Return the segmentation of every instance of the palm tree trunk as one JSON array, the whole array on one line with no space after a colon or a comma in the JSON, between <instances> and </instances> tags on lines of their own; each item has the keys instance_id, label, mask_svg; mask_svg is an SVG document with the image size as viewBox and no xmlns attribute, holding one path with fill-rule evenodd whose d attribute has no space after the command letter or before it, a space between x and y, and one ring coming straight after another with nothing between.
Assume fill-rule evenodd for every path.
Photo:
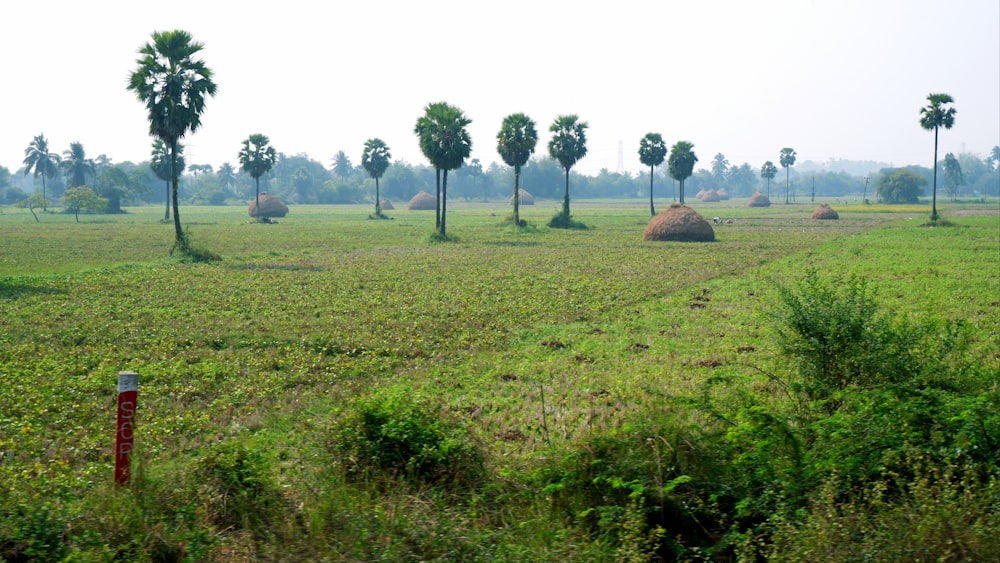
<instances>
[{"instance_id":1,"label":"palm tree trunk","mask_svg":"<svg viewBox=\"0 0 1000 563\"><path fill-rule=\"evenodd\" d=\"M935 125L935 137L934 154L933 173L932 196L932 210L931 221L936 223L938 216L936 206L936 187L938 144L938 127Z\"/></svg>"},{"instance_id":2,"label":"palm tree trunk","mask_svg":"<svg viewBox=\"0 0 1000 563\"><path fill-rule=\"evenodd\" d=\"M650 178L650 206L651 216L655 216L656 214L653 201L653 180L654 166L651 165Z\"/></svg>"},{"instance_id":3,"label":"palm tree trunk","mask_svg":"<svg viewBox=\"0 0 1000 563\"><path fill-rule=\"evenodd\" d=\"M436 191L435 198L436 202L435 211L435 228L441 230L441 215L442 217L441 208L441 169L436 167L435 169L436 175Z\"/></svg>"},{"instance_id":4,"label":"palm tree trunk","mask_svg":"<svg viewBox=\"0 0 1000 563\"><path fill-rule=\"evenodd\" d=\"M568 222L570 215L569 183L569 168L565 168L565 190L563 204L563 214L567 222Z\"/></svg>"},{"instance_id":5,"label":"palm tree trunk","mask_svg":"<svg viewBox=\"0 0 1000 563\"><path fill-rule=\"evenodd\" d=\"M515 166L514 170L515 174L515 180L513 200L514 216L514 222L515 226L520 226L519 211L519 186L520 166Z\"/></svg>"},{"instance_id":6,"label":"palm tree trunk","mask_svg":"<svg viewBox=\"0 0 1000 563\"><path fill-rule=\"evenodd\" d=\"M255 178L255 197L254 218L260 218L259 200L259 176Z\"/></svg>"},{"instance_id":7,"label":"palm tree trunk","mask_svg":"<svg viewBox=\"0 0 1000 563\"><path fill-rule=\"evenodd\" d=\"M382 214L380 199L379 178L377 177L375 178L376 184L376 194L375 213L377 217L381 216Z\"/></svg>"},{"instance_id":8,"label":"palm tree trunk","mask_svg":"<svg viewBox=\"0 0 1000 563\"><path fill-rule=\"evenodd\" d=\"M44 213L47 207L46 186L46 176L43 172L42 177L42 207ZM936 155L935 158L936 160Z\"/></svg>"},{"instance_id":9,"label":"palm tree trunk","mask_svg":"<svg viewBox=\"0 0 1000 563\"><path fill-rule=\"evenodd\" d=\"M446 211L447 189L447 179L448 171L446 168L443 172L443 179L441 185L440 212L440 234L442 238L446 237Z\"/></svg>"},{"instance_id":10,"label":"palm tree trunk","mask_svg":"<svg viewBox=\"0 0 1000 563\"><path fill-rule=\"evenodd\" d=\"M679 180L679 201L681 205L684 205L685 201L684 196L684 179Z\"/></svg>"},{"instance_id":11,"label":"palm tree trunk","mask_svg":"<svg viewBox=\"0 0 1000 563\"><path fill-rule=\"evenodd\" d=\"M184 239L179 216L179 207L178 200L179 182L176 168L177 154L177 141L170 142L172 189L172 204L174 217L175 237L177 243L182 244Z\"/></svg>"},{"instance_id":12,"label":"palm tree trunk","mask_svg":"<svg viewBox=\"0 0 1000 563\"><path fill-rule=\"evenodd\" d=\"M171 204L170 195L170 189L171 185L168 180L165 184L165 211L164 220L165 222L170 220L170 202Z\"/></svg>"}]
</instances>

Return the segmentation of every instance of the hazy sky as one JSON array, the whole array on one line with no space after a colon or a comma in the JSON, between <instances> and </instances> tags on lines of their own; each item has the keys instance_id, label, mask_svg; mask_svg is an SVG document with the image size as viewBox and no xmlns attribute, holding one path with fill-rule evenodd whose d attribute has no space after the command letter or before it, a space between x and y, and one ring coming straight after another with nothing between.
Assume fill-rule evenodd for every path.
<instances>
[{"instance_id":1,"label":"hazy sky","mask_svg":"<svg viewBox=\"0 0 1000 563\"><path fill-rule=\"evenodd\" d=\"M496 134L505 115L523 111L536 121L540 136L538 155L546 154L548 127L557 115L575 113L588 123L588 155L573 169L586 174L618 169L620 153L625 171L640 171L636 148L646 132L660 132L668 143L692 141L703 168L721 151L732 164L777 162L781 147L795 147L800 161L838 158L930 166L934 135L918 127L919 111L931 91L954 96L957 125L941 134L941 153L967 151L983 155L1000 142L1000 2L993 0L851 0L563 1L559 0L323 2L295 1L58 1L5 3L0 49L3 54L3 82L0 109L0 164L16 172L34 135L45 133L52 151L62 153L74 141L82 142L90 158L106 153L114 162L148 160L151 143L144 107L125 86L140 48L155 30L184 29L205 45L201 57L214 72L219 94L209 101L199 130L186 138L188 164L237 164L241 141L253 133L268 134L275 149L289 155L304 153L327 166L341 149L358 165L365 140L376 136L387 142L395 159L425 164L412 129L428 102L445 101L461 108L472 120L473 158L497 162Z\"/></svg>"}]
</instances>

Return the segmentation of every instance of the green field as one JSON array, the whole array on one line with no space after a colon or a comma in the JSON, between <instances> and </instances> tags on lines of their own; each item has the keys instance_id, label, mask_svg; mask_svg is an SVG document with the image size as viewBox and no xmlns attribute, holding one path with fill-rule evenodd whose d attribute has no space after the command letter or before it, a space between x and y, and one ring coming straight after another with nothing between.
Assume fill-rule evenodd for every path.
<instances>
[{"instance_id":1,"label":"green field","mask_svg":"<svg viewBox=\"0 0 1000 563\"><path fill-rule=\"evenodd\" d=\"M715 226L715 243L644 243L641 232L649 219L640 201L573 202L573 214L588 230L544 228L558 202L521 207L529 228L515 230L502 203L449 202L448 225L453 242L432 242L433 212L387 211L393 220L369 220L370 206L296 206L275 225L251 223L242 207L181 207L181 219L195 241L224 257L219 263L185 264L169 256L174 234L160 207L131 208L121 216L41 214L39 223L25 209L0 210L0 560L194 560L505 561L734 560L758 555L825 560L986 560L1000 556L1000 385L1000 212L995 205L939 205L950 226L927 227L928 206L837 206L839 221L813 221L811 204L748 209L739 202L693 205L704 216L734 219ZM834 359L857 353L860 373L880 376L817 392L807 364L782 344L789 295L809 295L810 274L843 305L854 280L864 280L882 320ZM117 373L124 369L140 373L134 480L128 488L111 485ZM891 334L885 359L865 356ZM942 521L965 527L942 532Z\"/></svg>"}]
</instances>

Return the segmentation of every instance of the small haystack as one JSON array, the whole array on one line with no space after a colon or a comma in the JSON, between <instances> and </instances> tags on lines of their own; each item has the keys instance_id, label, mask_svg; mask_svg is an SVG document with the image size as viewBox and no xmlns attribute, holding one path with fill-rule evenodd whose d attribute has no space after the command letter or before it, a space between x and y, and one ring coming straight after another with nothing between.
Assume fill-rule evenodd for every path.
<instances>
[{"instance_id":1,"label":"small haystack","mask_svg":"<svg viewBox=\"0 0 1000 563\"><path fill-rule=\"evenodd\" d=\"M700 189L695 195L695 198L700 200L705 195L708 190L704 189Z\"/></svg>"},{"instance_id":2,"label":"small haystack","mask_svg":"<svg viewBox=\"0 0 1000 563\"><path fill-rule=\"evenodd\" d=\"M708 222L699 214L691 208L679 203L675 203L657 215L648 223L644 233L644 240L651 241L668 241L709 242L715 240L714 230Z\"/></svg>"},{"instance_id":3,"label":"small haystack","mask_svg":"<svg viewBox=\"0 0 1000 563\"><path fill-rule=\"evenodd\" d=\"M711 189L703 192L700 198L701 202L717 202L721 201L721 198L716 190Z\"/></svg>"},{"instance_id":4,"label":"small haystack","mask_svg":"<svg viewBox=\"0 0 1000 563\"><path fill-rule=\"evenodd\" d=\"M753 194L749 200L748 205L750 207L769 207L771 203L770 199L762 192L758 191Z\"/></svg>"},{"instance_id":5,"label":"small haystack","mask_svg":"<svg viewBox=\"0 0 1000 563\"><path fill-rule=\"evenodd\" d=\"M720 188L717 192L718 196L719 196L720 200L727 200L731 199L731 196L728 191L724 188Z\"/></svg>"},{"instance_id":6,"label":"small haystack","mask_svg":"<svg viewBox=\"0 0 1000 563\"><path fill-rule=\"evenodd\" d=\"M812 214L812 219L817 220L839 220L839 214L831 207L826 203L822 203L816 208Z\"/></svg>"},{"instance_id":7,"label":"small haystack","mask_svg":"<svg viewBox=\"0 0 1000 563\"><path fill-rule=\"evenodd\" d=\"M275 196L271 196L268 192L262 192L259 194L260 208L260 214L256 213L257 198L252 199L248 208L248 216L253 217L266 218L285 217L289 210L288 206Z\"/></svg>"},{"instance_id":8,"label":"small haystack","mask_svg":"<svg viewBox=\"0 0 1000 563\"><path fill-rule=\"evenodd\" d=\"M535 199L530 193L523 189L519 189L519 206L531 205L535 205ZM513 195L508 201L508 205L513 205Z\"/></svg>"},{"instance_id":9,"label":"small haystack","mask_svg":"<svg viewBox=\"0 0 1000 563\"><path fill-rule=\"evenodd\" d=\"M393 204L388 199L384 198L383 197L380 201L380 207L383 211L386 210L393 210L394 208Z\"/></svg>"},{"instance_id":10,"label":"small haystack","mask_svg":"<svg viewBox=\"0 0 1000 563\"><path fill-rule=\"evenodd\" d=\"M432 210L436 209L436 201L434 196L425 191L419 191L409 202L407 208L409 210Z\"/></svg>"}]
</instances>

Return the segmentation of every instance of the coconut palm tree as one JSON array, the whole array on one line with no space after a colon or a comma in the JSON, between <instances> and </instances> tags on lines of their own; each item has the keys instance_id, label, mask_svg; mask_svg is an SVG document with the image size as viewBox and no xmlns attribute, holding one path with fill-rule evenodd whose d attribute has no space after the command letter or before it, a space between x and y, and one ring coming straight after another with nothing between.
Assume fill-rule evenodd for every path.
<instances>
[{"instance_id":1,"label":"coconut palm tree","mask_svg":"<svg viewBox=\"0 0 1000 563\"><path fill-rule=\"evenodd\" d=\"M163 141L169 150L171 166L172 200L176 241L182 250L188 249L188 244L181 227L178 211L178 178L180 169L177 165L179 140L189 132L194 133L200 126L207 98L215 95L217 87L212 79L213 73L202 60L194 57L203 49L203 44L195 41L188 32L181 30L153 32L152 39L138 50L137 67L130 76L127 89L133 91L148 111L149 131L152 136Z\"/></svg>"},{"instance_id":2,"label":"coconut palm tree","mask_svg":"<svg viewBox=\"0 0 1000 563\"><path fill-rule=\"evenodd\" d=\"M63 168L69 182L67 187L72 188L85 185L87 176L93 177L95 173L95 167L93 161L86 158L85 150L81 142L72 142L69 149L65 150L60 165Z\"/></svg>"},{"instance_id":3,"label":"coconut palm tree","mask_svg":"<svg viewBox=\"0 0 1000 563\"><path fill-rule=\"evenodd\" d=\"M375 217L383 217L382 213L379 180L382 176L390 164L391 156L389 147L380 138L372 138L367 140L365 144L361 161L363 167L374 180L376 185Z\"/></svg>"},{"instance_id":4,"label":"coconut palm tree","mask_svg":"<svg viewBox=\"0 0 1000 563\"><path fill-rule=\"evenodd\" d=\"M171 190L172 182L174 176L173 169L183 170L186 166L186 162L183 154L184 150L184 144L177 143L176 155L172 159L170 150L161 139L156 139L152 145L150 168L157 177L165 182L166 187L165 196L165 210L164 221L170 221Z\"/></svg>"},{"instance_id":5,"label":"coconut palm tree","mask_svg":"<svg viewBox=\"0 0 1000 563\"><path fill-rule=\"evenodd\" d=\"M548 145L549 154L554 159L558 161L564 170L565 180L565 191L561 216L562 223L568 226L570 217L569 180L570 169L587 154L586 139L586 130L589 126L587 122L579 121L578 115L562 115L556 117L549 129L553 136ZM549 225L558 226L558 220L555 225Z\"/></svg>"},{"instance_id":6,"label":"coconut palm tree","mask_svg":"<svg viewBox=\"0 0 1000 563\"><path fill-rule=\"evenodd\" d=\"M779 157L779 163L786 171L786 185L785 204L790 204L789 193L789 168L794 165L796 158L796 152L794 149L786 147L787 148L782 148Z\"/></svg>"},{"instance_id":7,"label":"coconut palm tree","mask_svg":"<svg viewBox=\"0 0 1000 563\"><path fill-rule=\"evenodd\" d=\"M25 157L23 161L25 168L25 175L32 173L36 177L41 176L42 180L42 184L41 205L44 212L47 206L46 185L46 179L55 176L58 170L58 166L61 159L58 154L49 152L47 139L45 139L44 134L38 134L31 142L25 150Z\"/></svg>"},{"instance_id":8,"label":"coconut palm tree","mask_svg":"<svg viewBox=\"0 0 1000 563\"><path fill-rule=\"evenodd\" d=\"M460 109L443 102L428 104L425 110L425 115L419 118L415 127L415 132L419 137L421 150L434 166L440 179L440 188L437 199L439 212L437 224L441 238L446 236L447 182L448 171L461 167L465 159L471 154L472 142L466 127L473 122Z\"/></svg>"},{"instance_id":9,"label":"coconut palm tree","mask_svg":"<svg viewBox=\"0 0 1000 563\"><path fill-rule=\"evenodd\" d=\"M653 200L653 183L655 167L662 164L666 157L668 150L662 137L659 133L648 133L640 140L639 155L641 163L650 167L650 211L652 216L656 215Z\"/></svg>"},{"instance_id":10,"label":"coconut palm tree","mask_svg":"<svg viewBox=\"0 0 1000 563\"><path fill-rule=\"evenodd\" d=\"M244 141L238 156L242 170L248 173L255 180L255 199L254 216L259 217L260 210L259 187L259 178L270 170L274 165L277 159L277 151L270 145L268 136L257 134L252 134Z\"/></svg>"},{"instance_id":11,"label":"coconut palm tree","mask_svg":"<svg viewBox=\"0 0 1000 563\"><path fill-rule=\"evenodd\" d=\"M770 183L772 179L776 176L777 172L777 168L772 162L768 160L762 165L761 170L761 178L765 179L767 184L767 196L770 197Z\"/></svg>"},{"instance_id":12,"label":"coconut palm tree","mask_svg":"<svg viewBox=\"0 0 1000 563\"><path fill-rule=\"evenodd\" d=\"M448 104L444 102L434 102L425 107L425 114L418 118L413 132L418 136L418 140L421 151L435 169L435 229L440 229L441 215L441 170L435 163L437 158L436 153L439 147L435 140L435 123L447 110Z\"/></svg>"},{"instance_id":13,"label":"coconut palm tree","mask_svg":"<svg viewBox=\"0 0 1000 563\"><path fill-rule=\"evenodd\" d=\"M928 105L920 109L921 118L919 122L922 128L934 131L934 155L932 197L932 207L931 222L937 221L938 217L936 202L937 158L938 150L938 132L941 127L949 130L954 124L957 111L954 107L945 107L945 104L951 104L955 102L949 94L940 93L927 95Z\"/></svg>"},{"instance_id":14,"label":"coconut palm tree","mask_svg":"<svg viewBox=\"0 0 1000 563\"><path fill-rule=\"evenodd\" d=\"M236 171L230 163L226 162L219 166L219 170L217 172L217 176L219 183L223 190L223 192L228 192L232 189L236 182Z\"/></svg>"},{"instance_id":15,"label":"coconut palm tree","mask_svg":"<svg viewBox=\"0 0 1000 563\"><path fill-rule=\"evenodd\" d=\"M519 181L522 167L526 164L536 148L538 136L534 121L523 113L515 113L507 116L503 119L501 128L497 135L497 151L503 161L514 168L513 218L515 226L521 226L519 214Z\"/></svg>"},{"instance_id":16,"label":"coconut palm tree","mask_svg":"<svg viewBox=\"0 0 1000 563\"><path fill-rule=\"evenodd\" d=\"M668 161L668 169L671 176L679 182L680 203L683 205L685 201L684 183L686 179L692 175L694 167L698 160L696 155L693 150L694 144L686 141L678 141L671 149Z\"/></svg>"}]
</instances>

